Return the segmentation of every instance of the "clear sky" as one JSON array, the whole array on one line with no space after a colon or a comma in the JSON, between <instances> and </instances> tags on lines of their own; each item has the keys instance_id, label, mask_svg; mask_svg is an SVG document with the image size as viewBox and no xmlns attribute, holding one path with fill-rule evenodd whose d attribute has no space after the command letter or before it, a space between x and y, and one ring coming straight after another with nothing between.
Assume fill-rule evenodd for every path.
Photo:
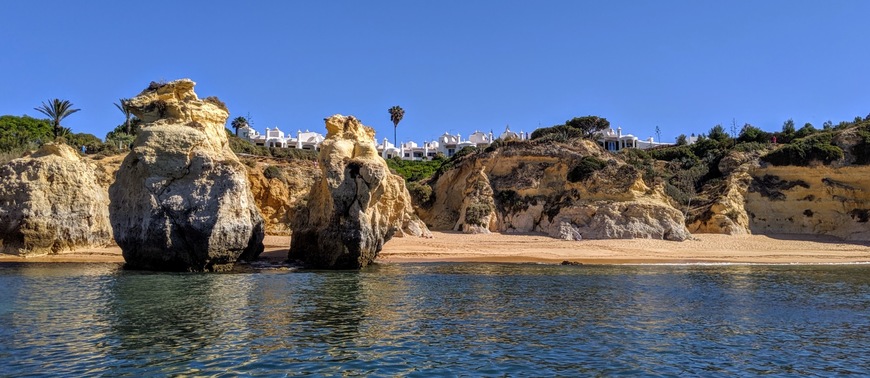
<instances>
[{"instance_id":1,"label":"clear sky","mask_svg":"<svg viewBox=\"0 0 870 378\"><path fill-rule=\"evenodd\" d=\"M750 123L767 130L777 130L790 117L798 124L836 122L870 114L870 35L865 20L870 11L870 1L855 0L673 1L238 1L4 1L0 4L0 114L40 116L33 108L49 98L67 99L83 111L68 117L63 126L102 137L123 121L123 116L112 104L120 98L135 96L151 82L189 77L198 83L196 90L200 98L215 95L227 103L232 117L249 115L256 129L279 126L283 131L310 130L325 132L322 118L337 113L354 115L377 130L379 140L394 134L387 109L398 104L407 111L398 131L400 141L432 139L445 132L468 134L476 130L501 132L508 123L513 131L527 131L564 122L575 116L598 115L642 138L653 136L656 125L661 128L661 141L673 142L676 135L707 132L714 124Z\"/></svg>"}]
</instances>

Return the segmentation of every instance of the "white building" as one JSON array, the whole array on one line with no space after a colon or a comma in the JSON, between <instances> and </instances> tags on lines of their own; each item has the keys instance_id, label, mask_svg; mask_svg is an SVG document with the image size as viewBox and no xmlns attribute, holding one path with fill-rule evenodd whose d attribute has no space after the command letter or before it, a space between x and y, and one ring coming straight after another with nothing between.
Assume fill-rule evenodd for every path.
<instances>
[{"instance_id":1,"label":"white building","mask_svg":"<svg viewBox=\"0 0 870 378\"><path fill-rule=\"evenodd\" d=\"M324 139L324 135L314 132L298 130L295 138L286 136L284 132L277 127L271 129L266 127L265 134L260 134L248 125L243 125L239 130L239 137L247 140L253 144L258 146L284 148L290 148L312 150L319 150L320 146Z\"/></svg>"},{"instance_id":2,"label":"white building","mask_svg":"<svg viewBox=\"0 0 870 378\"><path fill-rule=\"evenodd\" d=\"M601 132L596 135L599 145L608 151L615 152L627 148L648 149L661 146L674 145L671 143L654 142L653 137L650 137L646 140L640 140L632 134L623 134L621 127L618 127L615 132L612 128L604 132Z\"/></svg>"},{"instance_id":3,"label":"white building","mask_svg":"<svg viewBox=\"0 0 870 378\"><path fill-rule=\"evenodd\" d=\"M485 148L496 140L492 131L488 133L476 131L464 140L459 133L455 135L445 133L433 141L424 141L421 145L413 141L403 143L397 147L384 138L381 143L375 141L378 151L384 159L399 157L404 160L431 160L439 153L447 157L451 157L465 147L472 147ZM239 137L246 139L257 146L302 149L318 151L324 139L323 135L315 132L298 130L295 137L289 137L277 127L265 129L265 134L260 134L248 125L244 125L239 130ZM661 146L674 145L670 143L655 142L651 136L646 140L641 140L631 134L623 134L620 126L614 132L613 128L596 135L598 143L606 150L614 152L627 148L648 149ZM497 139L506 140L526 140L530 137L530 133L510 131L509 124ZM697 137L692 137L688 140L690 144L696 141Z\"/></svg>"}]
</instances>

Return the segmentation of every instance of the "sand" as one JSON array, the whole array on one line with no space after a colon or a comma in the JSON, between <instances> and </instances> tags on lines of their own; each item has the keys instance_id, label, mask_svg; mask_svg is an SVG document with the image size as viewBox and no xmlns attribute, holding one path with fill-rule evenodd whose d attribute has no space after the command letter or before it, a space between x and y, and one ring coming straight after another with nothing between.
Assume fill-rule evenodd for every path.
<instances>
[{"instance_id":1,"label":"sand","mask_svg":"<svg viewBox=\"0 0 870 378\"><path fill-rule=\"evenodd\" d=\"M708 234L695 234L695 240L682 242L642 239L563 241L540 235L496 234L471 235L448 232L433 232L433 238L394 238L386 244L377 261L387 263L422 262L466 262L557 263L568 261L591 264L715 263L774 263L779 264L870 263L870 242L848 242L833 238L809 235L757 235L735 236ZM0 262L123 262L120 248L116 247L77 250L54 255L24 258L10 255L0 255ZM262 258L277 262L286 259L290 237L267 236L264 242L266 248Z\"/></svg>"}]
</instances>

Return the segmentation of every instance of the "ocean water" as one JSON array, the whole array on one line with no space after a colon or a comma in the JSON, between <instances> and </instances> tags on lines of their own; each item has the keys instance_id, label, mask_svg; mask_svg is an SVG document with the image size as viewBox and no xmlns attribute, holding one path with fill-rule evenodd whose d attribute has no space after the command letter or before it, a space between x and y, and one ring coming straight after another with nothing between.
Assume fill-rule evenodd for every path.
<instances>
[{"instance_id":1,"label":"ocean water","mask_svg":"<svg viewBox=\"0 0 870 378\"><path fill-rule=\"evenodd\" d=\"M226 274L184 274L125 271L118 264L0 264L0 376L285 376L310 375L417 376L551 376L818 375L870 375L870 265L767 266L763 265L689 266L570 266L507 264L393 264L373 266L360 272L266 270Z\"/></svg>"}]
</instances>

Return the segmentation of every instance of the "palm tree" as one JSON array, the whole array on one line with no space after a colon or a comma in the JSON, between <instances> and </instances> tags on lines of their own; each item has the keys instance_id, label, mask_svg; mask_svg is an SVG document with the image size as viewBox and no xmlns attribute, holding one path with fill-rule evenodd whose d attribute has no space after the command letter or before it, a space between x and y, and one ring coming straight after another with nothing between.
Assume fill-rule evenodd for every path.
<instances>
[{"instance_id":1,"label":"palm tree","mask_svg":"<svg viewBox=\"0 0 870 378\"><path fill-rule=\"evenodd\" d=\"M235 130L235 135L238 136L238 130L245 125L248 125L248 119L242 116L239 116L234 119L231 123L232 128Z\"/></svg>"},{"instance_id":2,"label":"palm tree","mask_svg":"<svg viewBox=\"0 0 870 378\"><path fill-rule=\"evenodd\" d=\"M391 120L394 125L394 146L398 146L397 143L396 133L397 127L404 115L404 111L401 107L397 105L392 107L388 110L391 116Z\"/></svg>"},{"instance_id":3,"label":"palm tree","mask_svg":"<svg viewBox=\"0 0 870 378\"><path fill-rule=\"evenodd\" d=\"M121 98L118 103L113 103L125 116L125 127L126 131L125 131L128 135L131 134L131 121L132 113L129 108L127 104L128 104L129 99Z\"/></svg>"},{"instance_id":4,"label":"palm tree","mask_svg":"<svg viewBox=\"0 0 870 378\"><path fill-rule=\"evenodd\" d=\"M68 100L61 100L56 98L47 102L43 102L41 107L35 108L34 109L42 113L50 118L50 123L52 127L55 138L61 136L63 132L63 128L61 125L61 121L68 116L76 112L80 111L80 109L72 109L72 103Z\"/></svg>"}]
</instances>

